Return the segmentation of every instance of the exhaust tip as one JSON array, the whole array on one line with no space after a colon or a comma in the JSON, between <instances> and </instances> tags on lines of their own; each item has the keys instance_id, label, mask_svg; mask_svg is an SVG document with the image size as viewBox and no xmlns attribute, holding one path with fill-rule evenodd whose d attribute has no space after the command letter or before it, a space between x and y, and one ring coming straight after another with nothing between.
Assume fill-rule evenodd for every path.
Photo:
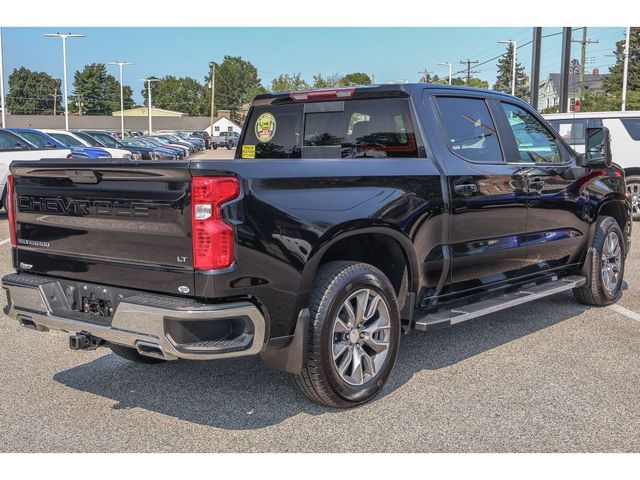
<instances>
[{"instance_id":1,"label":"exhaust tip","mask_svg":"<svg viewBox=\"0 0 640 480\"><path fill-rule=\"evenodd\" d=\"M21 325L23 327L38 331L45 332L43 331L48 331L48 327L38 326L32 318L27 316L21 315L19 317L19 321Z\"/></svg>"},{"instance_id":2,"label":"exhaust tip","mask_svg":"<svg viewBox=\"0 0 640 480\"><path fill-rule=\"evenodd\" d=\"M167 359L162 348L157 344L141 341L136 342L136 348L139 354L150 357L155 358L166 360Z\"/></svg>"}]
</instances>

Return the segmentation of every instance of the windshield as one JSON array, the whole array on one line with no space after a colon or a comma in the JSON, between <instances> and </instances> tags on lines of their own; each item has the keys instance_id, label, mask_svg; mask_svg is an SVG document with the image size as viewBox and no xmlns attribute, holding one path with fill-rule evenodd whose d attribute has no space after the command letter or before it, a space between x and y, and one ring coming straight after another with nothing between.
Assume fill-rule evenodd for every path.
<instances>
[{"instance_id":1,"label":"windshield","mask_svg":"<svg viewBox=\"0 0 640 480\"><path fill-rule=\"evenodd\" d=\"M84 147L85 145L79 140L75 138L70 135L63 133L56 132L48 134L63 144L68 147L75 146Z\"/></svg>"},{"instance_id":2,"label":"windshield","mask_svg":"<svg viewBox=\"0 0 640 480\"><path fill-rule=\"evenodd\" d=\"M46 138L43 134L39 134L34 132L13 132L15 133L24 139L28 141L34 145L39 148L43 148L48 145L53 145L54 143L50 140Z\"/></svg>"},{"instance_id":3,"label":"windshield","mask_svg":"<svg viewBox=\"0 0 640 480\"><path fill-rule=\"evenodd\" d=\"M108 134L104 133L92 133L91 135L94 137L106 146L110 148L118 148L121 146L119 142L115 138Z\"/></svg>"},{"instance_id":4,"label":"windshield","mask_svg":"<svg viewBox=\"0 0 640 480\"><path fill-rule=\"evenodd\" d=\"M97 147L105 146L99 142L88 134L81 132L74 132L77 136L81 138L92 146Z\"/></svg>"}]
</instances>

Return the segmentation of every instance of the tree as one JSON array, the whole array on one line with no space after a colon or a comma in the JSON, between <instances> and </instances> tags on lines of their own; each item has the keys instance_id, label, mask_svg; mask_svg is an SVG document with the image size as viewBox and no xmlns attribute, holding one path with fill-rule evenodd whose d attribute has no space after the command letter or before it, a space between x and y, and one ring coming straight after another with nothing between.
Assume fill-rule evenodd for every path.
<instances>
[{"instance_id":1,"label":"tree","mask_svg":"<svg viewBox=\"0 0 640 480\"><path fill-rule=\"evenodd\" d=\"M8 79L9 90L6 97L6 104L7 110L14 114L38 114L49 115L53 114L55 101L55 110L59 113L62 109L62 104L61 81L44 72L38 72L23 67L13 70Z\"/></svg>"},{"instance_id":2,"label":"tree","mask_svg":"<svg viewBox=\"0 0 640 480\"><path fill-rule=\"evenodd\" d=\"M628 80L627 101L626 109L631 110L640 109L640 104L637 100L640 95L640 27L632 27L630 30L630 37L628 69L627 82ZM616 50L613 51L616 57L616 62L613 66L609 68L609 74L603 78L603 86L606 93L616 99L612 101L618 111L621 107L621 97L623 77L625 39L616 42Z\"/></svg>"},{"instance_id":3,"label":"tree","mask_svg":"<svg viewBox=\"0 0 640 480\"><path fill-rule=\"evenodd\" d=\"M513 44L509 43L505 54L500 57L497 64L498 71L496 81L493 86L493 89L502 92L511 93L513 61L513 55L514 51ZM524 68L518 61L516 64L516 82L515 95L520 98L527 99L528 95L527 79L524 72Z\"/></svg>"},{"instance_id":4,"label":"tree","mask_svg":"<svg viewBox=\"0 0 640 480\"><path fill-rule=\"evenodd\" d=\"M329 74L325 77L321 76L323 75L319 73L313 76L313 83L312 88L326 88L335 87L339 85L343 77L338 73Z\"/></svg>"},{"instance_id":5,"label":"tree","mask_svg":"<svg viewBox=\"0 0 640 480\"><path fill-rule=\"evenodd\" d=\"M235 117L243 104L250 103L257 94L266 93L266 89L262 85L256 69L254 65L238 56L236 57L228 55L224 57L223 62L217 65L215 69L215 104L216 110L221 109L230 110L233 116ZM205 79L205 85L208 89L207 100L210 106L211 99L209 86L211 81L211 67Z\"/></svg>"},{"instance_id":6,"label":"tree","mask_svg":"<svg viewBox=\"0 0 640 480\"><path fill-rule=\"evenodd\" d=\"M577 59L572 59L569 66L569 70L571 74L580 74L581 69L581 65L579 60Z\"/></svg>"},{"instance_id":7,"label":"tree","mask_svg":"<svg viewBox=\"0 0 640 480\"><path fill-rule=\"evenodd\" d=\"M163 77L156 82L151 82L153 107L182 112L192 116L205 116L209 115L210 109L210 89L200 83L196 80L190 77L185 77L179 78L169 75ZM147 105L147 90L146 85L141 92Z\"/></svg>"},{"instance_id":8,"label":"tree","mask_svg":"<svg viewBox=\"0 0 640 480\"><path fill-rule=\"evenodd\" d=\"M309 84L302 78L300 73L296 73L292 74L281 74L277 77L272 80L271 91L274 92L284 92L306 90L311 88Z\"/></svg>"},{"instance_id":9,"label":"tree","mask_svg":"<svg viewBox=\"0 0 640 480\"><path fill-rule=\"evenodd\" d=\"M371 79L368 74L360 72L356 72L345 75L339 82L341 86L361 85L369 85L372 83Z\"/></svg>"},{"instance_id":10,"label":"tree","mask_svg":"<svg viewBox=\"0 0 640 480\"><path fill-rule=\"evenodd\" d=\"M110 115L113 111L120 111L120 83L114 76L108 73L105 64L94 63L85 66L82 71L75 71L73 83L74 91L69 100L69 109L73 112L80 112L84 115ZM132 98L133 90L127 85L123 86L124 108L130 108L135 104Z\"/></svg>"}]
</instances>

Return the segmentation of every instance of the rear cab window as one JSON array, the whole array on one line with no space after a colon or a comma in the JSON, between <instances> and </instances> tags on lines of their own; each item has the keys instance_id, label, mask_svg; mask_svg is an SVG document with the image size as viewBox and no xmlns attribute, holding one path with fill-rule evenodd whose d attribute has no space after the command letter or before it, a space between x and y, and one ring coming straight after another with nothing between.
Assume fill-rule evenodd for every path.
<instances>
[{"instance_id":1,"label":"rear cab window","mask_svg":"<svg viewBox=\"0 0 640 480\"><path fill-rule=\"evenodd\" d=\"M361 158L418 157L418 147L408 98L386 98L283 104L255 106L245 125L245 130L240 152L240 158Z\"/></svg>"}]
</instances>

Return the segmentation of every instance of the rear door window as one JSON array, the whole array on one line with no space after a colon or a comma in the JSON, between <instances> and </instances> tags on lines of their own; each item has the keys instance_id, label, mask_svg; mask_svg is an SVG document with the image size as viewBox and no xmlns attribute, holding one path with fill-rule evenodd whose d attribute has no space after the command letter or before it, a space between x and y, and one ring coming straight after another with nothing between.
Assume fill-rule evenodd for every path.
<instances>
[{"instance_id":1,"label":"rear door window","mask_svg":"<svg viewBox=\"0 0 640 480\"><path fill-rule=\"evenodd\" d=\"M487 105L484 99L478 98L450 97L438 97L436 101L442 122L444 126L447 140L452 151L462 157L475 162L489 163L502 162L503 158L496 130Z\"/></svg>"}]
</instances>

